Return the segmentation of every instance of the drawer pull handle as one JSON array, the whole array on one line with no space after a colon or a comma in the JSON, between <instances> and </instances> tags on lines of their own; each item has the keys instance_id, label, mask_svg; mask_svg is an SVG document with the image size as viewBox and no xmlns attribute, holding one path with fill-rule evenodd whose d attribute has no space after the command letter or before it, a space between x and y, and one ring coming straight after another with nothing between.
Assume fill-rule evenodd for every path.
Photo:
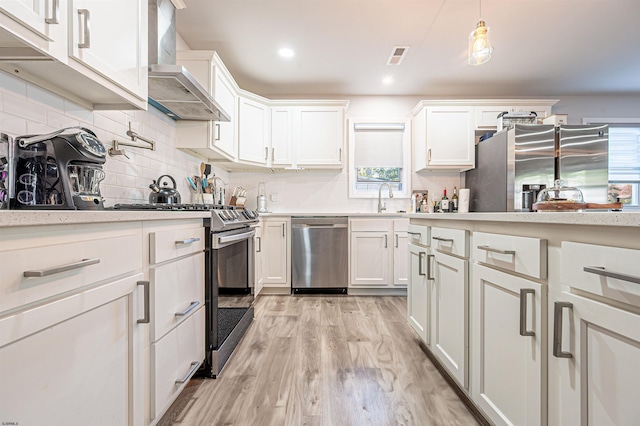
<instances>
[{"instance_id":1,"label":"drawer pull handle","mask_svg":"<svg viewBox=\"0 0 640 426\"><path fill-rule=\"evenodd\" d=\"M188 239L175 241L175 244L178 245L184 245L189 244L200 241L200 238L190 238Z\"/></svg>"},{"instance_id":2,"label":"drawer pull handle","mask_svg":"<svg viewBox=\"0 0 640 426\"><path fill-rule=\"evenodd\" d=\"M417 232L415 232L407 231L408 234L413 235L421 235L421 233Z\"/></svg>"},{"instance_id":3,"label":"drawer pull handle","mask_svg":"<svg viewBox=\"0 0 640 426\"><path fill-rule=\"evenodd\" d=\"M84 24L83 29L84 27L83 34L83 42L78 44L78 48L87 48L87 49L91 47L91 41L90 36L91 32L90 27L90 11L87 9L78 9L77 12L83 19Z\"/></svg>"},{"instance_id":4,"label":"drawer pull handle","mask_svg":"<svg viewBox=\"0 0 640 426\"><path fill-rule=\"evenodd\" d=\"M553 347L553 355L558 358L573 358L571 352L566 352L562 351L562 339L563 323L562 310L566 308L573 309L573 304L566 302L554 302L554 324Z\"/></svg>"},{"instance_id":5,"label":"drawer pull handle","mask_svg":"<svg viewBox=\"0 0 640 426\"><path fill-rule=\"evenodd\" d=\"M142 319L137 320L137 323L150 323L150 293L149 289L150 283L149 281L138 281L136 285L142 285L145 292L144 301L144 315Z\"/></svg>"},{"instance_id":6,"label":"drawer pull handle","mask_svg":"<svg viewBox=\"0 0 640 426\"><path fill-rule=\"evenodd\" d=\"M201 364L201 362L197 361L191 363L191 365L190 370L189 370L184 378L175 380L175 384L183 384L187 382L193 374L197 371Z\"/></svg>"},{"instance_id":7,"label":"drawer pull handle","mask_svg":"<svg viewBox=\"0 0 640 426\"><path fill-rule=\"evenodd\" d=\"M262 252L261 245L261 237L257 236L259 237L256 237L258 245L256 252L258 253Z\"/></svg>"},{"instance_id":8,"label":"drawer pull handle","mask_svg":"<svg viewBox=\"0 0 640 426\"><path fill-rule=\"evenodd\" d=\"M419 252L418 255L418 273L420 276L424 276L426 275L423 271L423 263L424 255L427 253L423 252Z\"/></svg>"},{"instance_id":9,"label":"drawer pull handle","mask_svg":"<svg viewBox=\"0 0 640 426\"><path fill-rule=\"evenodd\" d=\"M100 263L100 259L83 259L82 261L46 270L39 270L25 271L23 274L24 277L43 277L60 273L68 271L85 267L91 265L95 264Z\"/></svg>"},{"instance_id":10,"label":"drawer pull handle","mask_svg":"<svg viewBox=\"0 0 640 426\"><path fill-rule=\"evenodd\" d=\"M449 239L440 237L432 237L432 239L443 242L448 242L453 243L454 241L453 239Z\"/></svg>"},{"instance_id":11,"label":"drawer pull handle","mask_svg":"<svg viewBox=\"0 0 640 426\"><path fill-rule=\"evenodd\" d=\"M178 317L185 316L187 315L197 307L200 305L200 301L193 301L187 309L181 312L179 312L175 313L175 316Z\"/></svg>"},{"instance_id":12,"label":"drawer pull handle","mask_svg":"<svg viewBox=\"0 0 640 426\"><path fill-rule=\"evenodd\" d=\"M50 18L46 18L45 21L48 24L59 24L60 18L60 1L58 0L52 0L51 6L52 10L52 17Z\"/></svg>"},{"instance_id":13,"label":"drawer pull handle","mask_svg":"<svg viewBox=\"0 0 640 426\"><path fill-rule=\"evenodd\" d=\"M535 336L535 331L527 331L527 295L531 294L535 296L535 289L521 289L520 292L520 335L525 337L530 336Z\"/></svg>"},{"instance_id":14,"label":"drawer pull handle","mask_svg":"<svg viewBox=\"0 0 640 426\"><path fill-rule=\"evenodd\" d=\"M478 249L490 252L502 254L513 255L517 254L515 250L508 250L496 249L488 246L482 245L477 246Z\"/></svg>"},{"instance_id":15,"label":"drawer pull handle","mask_svg":"<svg viewBox=\"0 0 640 426\"><path fill-rule=\"evenodd\" d=\"M582 271L590 273L621 280L637 284L640 284L640 277L635 276L631 275L614 272L608 271L603 267L584 267Z\"/></svg>"}]
</instances>

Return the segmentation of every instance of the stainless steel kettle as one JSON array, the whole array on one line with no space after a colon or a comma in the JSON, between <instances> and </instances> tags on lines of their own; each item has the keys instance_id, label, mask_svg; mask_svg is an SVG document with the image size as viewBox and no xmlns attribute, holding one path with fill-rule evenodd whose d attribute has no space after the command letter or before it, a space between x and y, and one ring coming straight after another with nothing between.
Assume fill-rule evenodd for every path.
<instances>
[{"instance_id":1,"label":"stainless steel kettle","mask_svg":"<svg viewBox=\"0 0 640 426\"><path fill-rule=\"evenodd\" d=\"M171 175L163 175L148 186L152 191L149 195L149 203L156 204L181 204L181 197L176 188L176 181ZM167 187L168 183L164 182L161 188L161 180L166 177L170 179L173 184L173 188Z\"/></svg>"}]
</instances>

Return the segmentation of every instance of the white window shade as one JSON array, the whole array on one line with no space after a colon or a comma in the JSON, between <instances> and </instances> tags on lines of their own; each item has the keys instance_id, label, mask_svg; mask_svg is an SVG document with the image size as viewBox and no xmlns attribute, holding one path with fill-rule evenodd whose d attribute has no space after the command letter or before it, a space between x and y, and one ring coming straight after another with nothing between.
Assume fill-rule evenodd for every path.
<instances>
[{"instance_id":1,"label":"white window shade","mask_svg":"<svg viewBox=\"0 0 640 426\"><path fill-rule=\"evenodd\" d=\"M640 182L640 125L630 126L620 126L610 125L609 132L610 143L609 144L609 180L621 182Z\"/></svg>"},{"instance_id":2,"label":"white window shade","mask_svg":"<svg viewBox=\"0 0 640 426\"><path fill-rule=\"evenodd\" d=\"M393 127L389 126L388 128L380 127L373 128L362 126L355 126L355 141L354 164L356 168L403 168L403 128Z\"/></svg>"}]
</instances>

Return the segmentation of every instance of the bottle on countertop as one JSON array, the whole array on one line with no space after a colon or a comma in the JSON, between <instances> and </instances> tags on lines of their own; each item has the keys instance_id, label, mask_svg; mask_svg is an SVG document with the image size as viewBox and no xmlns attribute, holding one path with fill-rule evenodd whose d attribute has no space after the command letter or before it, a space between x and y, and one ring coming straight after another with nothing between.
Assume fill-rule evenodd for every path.
<instances>
[{"instance_id":1,"label":"bottle on countertop","mask_svg":"<svg viewBox=\"0 0 640 426\"><path fill-rule=\"evenodd\" d=\"M440 206L441 207L441 211L445 213L450 211L450 204L447 194L446 188L445 187L444 191Z\"/></svg>"},{"instance_id":2,"label":"bottle on countertop","mask_svg":"<svg viewBox=\"0 0 640 426\"><path fill-rule=\"evenodd\" d=\"M453 193L451 201L452 207L452 212L458 212L458 198L457 187L454 186Z\"/></svg>"}]
</instances>

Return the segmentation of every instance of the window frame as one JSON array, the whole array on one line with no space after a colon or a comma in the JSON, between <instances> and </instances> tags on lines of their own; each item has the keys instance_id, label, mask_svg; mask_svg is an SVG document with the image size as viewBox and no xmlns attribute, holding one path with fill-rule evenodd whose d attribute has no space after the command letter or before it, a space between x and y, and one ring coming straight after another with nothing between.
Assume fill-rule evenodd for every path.
<instances>
[{"instance_id":1,"label":"window frame","mask_svg":"<svg viewBox=\"0 0 640 426\"><path fill-rule=\"evenodd\" d=\"M403 166L400 172L401 175L402 191L393 191L394 199L410 198L411 194L411 120L407 118L381 119L366 118L348 118L348 184L349 186L348 197L364 199L378 198L378 190L356 191L357 175L355 165L355 124L401 125L405 126L402 137L403 161Z\"/></svg>"}]
</instances>

